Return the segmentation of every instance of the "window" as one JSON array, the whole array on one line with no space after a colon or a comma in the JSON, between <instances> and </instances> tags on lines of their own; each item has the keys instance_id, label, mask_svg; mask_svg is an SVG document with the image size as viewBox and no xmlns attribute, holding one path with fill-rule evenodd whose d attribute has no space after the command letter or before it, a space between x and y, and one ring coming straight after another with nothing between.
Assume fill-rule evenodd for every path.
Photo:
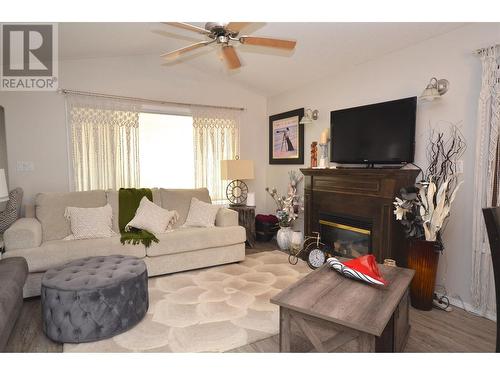
<instances>
[{"instance_id":1,"label":"window","mask_svg":"<svg viewBox=\"0 0 500 375\"><path fill-rule=\"evenodd\" d=\"M151 113L139 113L139 147L140 181L141 187L184 188L194 188L194 181L193 124L193 118L189 116Z\"/></svg>"},{"instance_id":2,"label":"window","mask_svg":"<svg viewBox=\"0 0 500 375\"><path fill-rule=\"evenodd\" d=\"M73 181L70 189L78 191L142 187L185 188L208 188L213 201L224 201L226 183L221 180L220 167L220 160L234 159L239 149L239 136L240 110L199 106L191 106L187 115L179 115L149 112L135 101L107 98L70 95L67 99L67 118L70 165L70 173Z\"/></svg>"}]
</instances>

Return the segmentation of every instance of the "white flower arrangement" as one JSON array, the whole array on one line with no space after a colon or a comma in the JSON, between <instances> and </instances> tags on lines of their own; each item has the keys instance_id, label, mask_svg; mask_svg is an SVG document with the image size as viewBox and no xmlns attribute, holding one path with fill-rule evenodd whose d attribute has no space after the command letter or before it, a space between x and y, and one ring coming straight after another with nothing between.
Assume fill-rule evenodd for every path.
<instances>
[{"instance_id":1,"label":"white flower arrangement","mask_svg":"<svg viewBox=\"0 0 500 375\"><path fill-rule=\"evenodd\" d=\"M394 213L397 220L401 222L405 229L406 236L410 238L423 239L430 241L437 241L443 248L441 236L450 215L451 206L463 181L459 181L456 162L465 152L466 146L462 136L457 126L452 125L450 135L447 140L443 132L431 133L428 159L429 163L426 173L427 177L413 186L401 190L401 198L396 197L393 203L395 208Z\"/></svg>"},{"instance_id":2,"label":"white flower arrangement","mask_svg":"<svg viewBox=\"0 0 500 375\"><path fill-rule=\"evenodd\" d=\"M302 206L301 202L302 200L301 196L297 194L298 186L303 179L303 175L295 171L291 171L288 173L289 177L289 182L287 196L278 194L277 188L275 187L271 189L267 187L265 189L273 199L277 206L277 215L280 227L287 227L292 225L293 221L299 217L298 213Z\"/></svg>"},{"instance_id":3,"label":"white flower arrangement","mask_svg":"<svg viewBox=\"0 0 500 375\"><path fill-rule=\"evenodd\" d=\"M419 196L421 203L419 210L423 223L423 228L426 241L437 241L440 230L444 227L445 220L449 217L450 213L451 205L455 199L458 190L463 181L457 182L452 189L449 190L450 182L455 181L457 177L453 175L443 182L438 189L431 176L426 184L421 184L419 191Z\"/></svg>"}]
</instances>

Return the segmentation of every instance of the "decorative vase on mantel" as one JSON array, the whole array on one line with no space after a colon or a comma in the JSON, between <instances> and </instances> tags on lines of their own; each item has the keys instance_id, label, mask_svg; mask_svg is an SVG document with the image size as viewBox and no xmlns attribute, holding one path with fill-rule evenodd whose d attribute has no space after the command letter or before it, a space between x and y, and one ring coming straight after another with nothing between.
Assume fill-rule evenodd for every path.
<instances>
[{"instance_id":1,"label":"decorative vase on mantel","mask_svg":"<svg viewBox=\"0 0 500 375\"><path fill-rule=\"evenodd\" d=\"M280 226L280 228L277 233L277 237L276 235L278 247L282 250L288 251L290 249L291 243L291 239L293 232L292 228L289 226Z\"/></svg>"},{"instance_id":2,"label":"decorative vase on mantel","mask_svg":"<svg viewBox=\"0 0 500 375\"><path fill-rule=\"evenodd\" d=\"M415 308L421 310L431 310L433 305L433 298L440 251L440 246L438 242L434 241L412 239L409 241L408 256L408 268L415 270L415 274L410 286L411 305Z\"/></svg>"}]
</instances>

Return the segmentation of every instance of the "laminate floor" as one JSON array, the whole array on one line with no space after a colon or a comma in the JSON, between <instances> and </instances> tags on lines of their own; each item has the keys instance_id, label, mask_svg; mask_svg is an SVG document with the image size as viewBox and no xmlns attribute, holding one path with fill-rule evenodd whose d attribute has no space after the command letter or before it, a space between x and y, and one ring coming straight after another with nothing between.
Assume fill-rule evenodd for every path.
<instances>
[{"instance_id":1,"label":"laminate floor","mask_svg":"<svg viewBox=\"0 0 500 375\"><path fill-rule=\"evenodd\" d=\"M421 311L410 308L410 319L411 329L405 352L495 352L496 323L487 319L474 315L454 306L453 312L446 312L435 309L431 311ZM25 300L21 314L7 345L6 352L62 352L62 345L53 342L43 334L41 324L41 308L39 297ZM279 351L278 336L277 335L233 350L233 352L269 353ZM257 243L256 247L252 249L247 249L247 254L277 249L272 243L268 244ZM300 341L300 337L295 338Z\"/></svg>"}]
</instances>

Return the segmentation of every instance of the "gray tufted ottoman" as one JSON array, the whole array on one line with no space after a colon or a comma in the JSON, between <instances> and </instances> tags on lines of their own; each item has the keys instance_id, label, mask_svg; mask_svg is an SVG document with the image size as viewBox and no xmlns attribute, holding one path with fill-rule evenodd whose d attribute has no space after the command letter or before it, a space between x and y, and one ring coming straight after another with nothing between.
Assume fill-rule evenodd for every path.
<instances>
[{"instance_id":1,"label":"gray tufted ottoman","mask_svg":"<svg viewBox=\"0 0 500 375\"><path fill-rule=\"evenodd\" d=\"M43 329L46 335L53 340L59 342L76 343L94 341L111 337L129 329L139 322L145 315L148 309L148 277L145 262L133 256L112 255L106 256L86 258L68 263L63 266L47 270L42 279L41 299L43 323Z\"/></svg>"}]
</instances>

